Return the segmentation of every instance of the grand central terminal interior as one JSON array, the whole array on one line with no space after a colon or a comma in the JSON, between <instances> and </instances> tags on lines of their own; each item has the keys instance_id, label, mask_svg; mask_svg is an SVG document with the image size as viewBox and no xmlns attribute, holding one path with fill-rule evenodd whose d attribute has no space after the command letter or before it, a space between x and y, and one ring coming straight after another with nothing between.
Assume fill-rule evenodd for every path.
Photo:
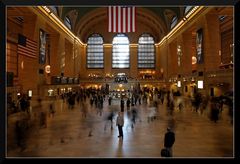
<instances>
[{"instance_id":1,"label":"grand central terminal interior","mask_svg":"<svg viewBox=\"0 0 240 164\"><path fill-rule=\"evenodd\" d=\"M7 79L6 92L6 157L65 157L88 158L151 158L234 157L234 110L233 101L234 43L233 38L234 28L234 8L229 6L104 6L6 6L6 75ZM167 133L172 133L174 137L169 139Z\"/></svg>"}]
</instances>

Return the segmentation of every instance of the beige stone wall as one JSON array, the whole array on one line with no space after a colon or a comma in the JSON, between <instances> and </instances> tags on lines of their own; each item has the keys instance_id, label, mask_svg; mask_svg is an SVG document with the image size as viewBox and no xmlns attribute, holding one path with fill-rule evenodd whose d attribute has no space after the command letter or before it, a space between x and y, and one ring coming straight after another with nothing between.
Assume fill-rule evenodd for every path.
<instances>
[{"instance_id":1,"label":"beige stone wall","mask_svg":"<svg viewBox=\"0 0 240 164\"><path fill-rule=\"evenodd\" d=\"M15 22L11 21L12 17L8 17L7 26L8 31L7 40L14 40L14 43L17 47L17 37L18 33L23 35L32 40L37 42L37 58L30 58L25 56L19 55L18 58L18 75L14 81L15 87L21 88L21 92L25 93L29 90L33 90L33 97L40 95L44 95L43 90L41 89L43 85L51 84L51 76L60 76L61 72L65 72L65 76L73 77L77 77L80 69L80 57L81 51L80 44L74 40L61 29L58 27L51 21L41 14L36 10L30 7L22 7L20 8L16 7L16 10L20 12L26 11L28 13L23 17L24 21L22 27ZM50 37L50 41L49 52L50 58L46 57L46 64L39 64L39 31L40 29L44 30ZM51 68L51 72L48 76L44 71L44 74L39 74L39 68L44 70L46 65L50 64ZM61 60L64 56L65 60L65 67L61 69ZM74 46L76 52L74 57ZM13 90L10 87L9 90Z\"/></svg>"},{"instance_id":2,"label":"beige stone wall","mask_svg":"<svg viewBox=\"0 0 240 164\"><path fill-rule=\"evenodd\" d=\"M82 45L71 37L60 28L56 26L53 22L34 8L27 7L21 9L28 11L28 15L24 19L24 23L22 27L17 25L8 18L7 25L7 40L14 40L16 45L16 38L13 33L20 33L33 40L39 44L39 29L42 29L50 35L50 61L43 65L40 65L38 61L39 49L37 53L37 59L34 59L23 56L18 56L18 77L15 77L15 84L21 87L23 92L29 90L33 90L33 95L43 94L41 88L43 86L51 83L51 76L60 76L62 72L66 77L80 77L81 80L87 80L90 73L98 74L104 77L107 73L114 74L121 72L125 73L131 77L135 78L139 77L139 72L144 69L137 69L137 46L130 46L130 69L112 69L112 46L108 45L104 46L104 69L87 69L86 64L86 47ZM221 50L221 43L219 21L219 15L225 14L223 9L219 13L215 8L211 7L203 11L203 13L195 16L194 20L190 21L176 33L172 37L167 39L164 43L156 47L156 69L155 67L157 82L160 82L162 76L168 86L170 87L169 78L179 75L188 77L192 77L192 70L196 67L197 73L200 71L207 72L212 71L221 71L219 67L221 61L221 57L219 54L219 50ZM203 42L204 63L192 66L192 57L195 53L195 32L201 28L203 29ZM89 30L83 29L83 33L85 30L85 35L81 35L84 42L88 36L93 33L100 33L104 38L104 43L111 43L115 34L106 32L105 27L106 22L95 22ZM210 84L217 82L223 82L230 83L229 87L223 87L219 90L227 90L233 86L232 77L231 73L227 72L225 78L218 76L210 79L204 72L204 77L197 77L196 81L199 79L204 80L205 92L208 93L211 87ZM154 37L156 33L156 29L151 29L151 25L145 25L141 20L138 24L137 32L127 34L131 43L137 43L140 35L144 32L150 32ZM181 66L178 66L177 61L177 45L181 46L183 55L181 59ZM44 69L49 62L51 66L51 71L50 75L45 74L39 74L39 69ZM184 92L184 87L188 85L188 92L184 94L189 95L191 82L188 78L188 81L182 83L181 91ZM233 27L233 23L229 22L221 28L227 29ZM10 70L10 66L6 70ZM163 73L160 72L162 68ZM215 91L219 94L221 92Z\"/></svg>"},{"instance_id":3,"label":"beige stone wall","mask_svg":"<svg viewBox=\"0 0 240 164\"><path fill-rule=\"evenodd\" d=\"M166 68L168 72L166 78L169 79L173 76L177 76L179 74L183 76L190 77L195 77L195 83L197 83L197 80L204 80L204 89L199 91L204 93L209 94L210 88L215 87L215 95L217 96L232 88L233 79L233 75L231 70L227 71L220 69L221 61L221 57L218 52L221 51L221 46L220 25L219 16L223 14L224 10L221 9L221 14L217 12L216 8L207 8L203 13L196 16L194 20L189 22L182 28L173 36L167 40L160 46L158 48L160 52L166 54L161 56L160 60L167 61L162 63L162 67L167 64ZM200 64L192 65L191 57L196 54L196 31L201 28L203 29L203 45L204 63ZM182 59L182 66L179 67L177 64L177 45L181 45L183 54ZM185 86L190 87L193 83L189 79L185 82L180 78L177 79L182 81L182 88L178 88L187 96L189 91L185 93ZM227 29L233 27L233 22L230 24L228 20L226 24L221 26ZM221 87L213 86L221 83L228 83ZM217 74L216 77L210 78L209 79L209 75L213 72L213 74ZM204 72L204 76L198 76L198 72L202 72L200 71ZM192 74L192 70L197 70L196 74ZM228 13L231 8L227 9L227 13ZM227 14L231 18L232 14Z\"/></svg>"}]
</instances>

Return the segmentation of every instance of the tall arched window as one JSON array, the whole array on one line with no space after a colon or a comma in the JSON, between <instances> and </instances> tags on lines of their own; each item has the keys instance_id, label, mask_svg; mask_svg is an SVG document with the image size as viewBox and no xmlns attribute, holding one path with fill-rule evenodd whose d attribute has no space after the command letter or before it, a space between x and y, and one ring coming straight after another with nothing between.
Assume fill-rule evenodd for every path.
<instances>
[{"instance_id":1,"label":"tall arched window","mask_svg":"<svg viewBox=\"0 0 240 164\"><path fill-rule=\"evenodd\" d=\"M129 48L129 40L127 36L123 34L118 34L113 38L113 42L112 61L112 68L129 68L130 64L129 59L130 61Z\"/></svg>"},{"instance_id":2,"label":"tall arched window","mask_svg":"<svg viewBox=\"0 0 240 164\"><path fill-rule=\"evenodd\" d=\"M64 24L70 29L72 28L71 22L69 18L69 17L66 16L64 20Z\"/></svg>"},{"instance_id":3,"label":"tall arched window","mask_svg":"<svg viewBox=\"0 0 240 164\"><path fill-rule=\"evenodd\" d=\"M87 68L104 68L104 61L103 44L103 37L98 34L93 34L88 38L87 45Z\"/></svg>"},{"instance_id":4,"label":"tall arched window","mask_svg":"<svg viewBox=\"0 0 240 164\"><path fill-rule=\"evenodd\" d=\"M184 13L185 15L194 7L192 6L186 6L185 9Z\"/></svg>"},{"instance_id":5,"label":"tall arched window","mask_svg":"<svg viewBox=\"0 0 240 164\"><path fill-rule=\"evenodd\" d=\"M58 15L58 11L56 6L48 6L52 11L55 15Z\"/></svg>"},{"instance_id":6,"label":"tall arched window","mask_svg":"<svg viewBox=\"0 0 240 164\"><path fill-rule=\"evenodd\" d=\"M138 68L155 68L155 54L154 41L153 37L148 34L142 34L140 38L139 37L138 46Z\"/></svg>"},{"instance_id":7,"label":"tall arched window","mask_svg":"<svg viewBox=\"0 0 240 164\"><path fill-rule=\"evenodd\" d=\"M172 18L174 19L172 19L170 28L172 29L177 23L178 19L176 15L175 17Z\"/></svg>"}]
</instances>

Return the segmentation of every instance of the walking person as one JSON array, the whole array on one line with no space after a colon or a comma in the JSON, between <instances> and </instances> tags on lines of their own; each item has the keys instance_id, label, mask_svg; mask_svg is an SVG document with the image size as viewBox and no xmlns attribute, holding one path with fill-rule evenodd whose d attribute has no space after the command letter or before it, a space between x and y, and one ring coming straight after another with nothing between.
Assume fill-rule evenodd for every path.
<instances>
[{"instance_id":1,"label":"walking person","mask_svg":"<svg viewBox=\"0 0 240 164\"><path fill-rule=\"evenodd\" d=\"M109 106L111 106L112 98L110 95L108 101Z\"/></svg>"},{"instance_id":2,"label":"walking person","mask_svg":"<svg viewBox=\"0 0 240 164\"><path fill-rule=\"evenodd\" d=\"M86 102L81 102L82 113L82 117L86 118L87 116L88 108Z\"/></svg>"},{"instance_id":3,"label":"walking person","mask_svg":"<svg viewBox=\"0 0 240 164\"><path fill-rule=\"evenodd\" d=\"M164 93L162 91L160 99L162 104L164 103Z\"/></svg>"},{"instance_id":4,"label":"walking person","mask_svg":"<svg viewBox=\"0 0 240 164\"><path fill-rule=\"evenodd\" d=\"M141 95L139 95L139 100L138 98L139 102L139 105L141 105Z\"/></svg>"},{"instance_id":5,"label":"walking person","mask_svg":"<svg viewBox=\"0 0 240 164\"><path fill-rule=\"evenodd\" d=\"M114 113L112 110L111 112L107 117L106 122L104 127L104 131L106 131L108 123L109 124L110 122L111 126L111 130L113 130L113 124L112 126L114 117Z\"/></svg>"},{"instance_id":6,"label":"walking person","mask_svg":"<svg viewBox=\"0 0 240 164\"><path fill-rule=\"evenodd\" d=\"M123 113L121 112L119 112L118 115L116 122L116 126L118 126L119 134L118 138L119 137L120 138L121 136L123 140L123 132L122 127L124 126L124 122Z\"/></svg>"},{"instance_id":7,"label":"walking person","mask_svg":"<svg viewBox=\"0 0 240 164\"><path fill-rule=\"evenodd\" d=\"M130 111L132 112L132 116L131 121L132 125L131 126L133 130L134 127L135 122L136 123L137 114L137 110L138 109L134 108Z\"/></svg>"},{"instance_id":8,"label":"walking person","mask_svg":"<svg viewBox=\"0 0 240 164\"><path fill-rule=\"evenodd\" d=\"M26 136L28 129L28 120L26 119L20 119L22 120L18 120L16 123L16 129L15 127L16 135L17 144L20 148L20 151L24 151L25 150L27 146L26 141L26 137L28 136Z\"/></svg>"},{"instance_id":9,"label":"walking person","mask_svg":"<svg viewBox=\"0 0 240 164\"><path fill-rule=\"evenodd\" d=\"M216 99L214 98L212 98L211 103L211 118L216 124L219 118L219 104L218 104Z\"/></svg>"},{"instance_id":10,"label":"walking person","mask_svg":"<svg viewBox=\"0 0 240 164\"><path fill-rule=\"evenodd\" d=\"M173 156L172 147L175 141L175 134L172 130L171 132L171 128L169 127L168 126L167 131L165 134L164 141L164 147L168 150L169 154L169 157L172 157Z\"/></svg>"},{"instance_id":11,"label":"walking person","mask_svg":"<svg viewBox=\"0 0 240 164\"><path fill-rule=\"evenodd\" d=\"M49 117L52 117L53 119L55 112L55 108L53 102L49 104Z\"/></svg>"},{"instance_id":12,"label":"walking person","mask_svg":"<svg viewBox=\"0 0 240 164\"><path fill-rule=\"evenodd\" d=\"M128 98L126 104L127 102L127 110L130 110L130 105L131 103L130 98Z\"/></svg>"},{"instance_id":13,"label":"walking person","mask_svg":"<svg viewBox=\"0 0 240 164\"><path fill-rule=\"evenodd\" d=\"M124 101L122 97L120 102L121 112L124 112Z\"/></svg>"}]
</instances>

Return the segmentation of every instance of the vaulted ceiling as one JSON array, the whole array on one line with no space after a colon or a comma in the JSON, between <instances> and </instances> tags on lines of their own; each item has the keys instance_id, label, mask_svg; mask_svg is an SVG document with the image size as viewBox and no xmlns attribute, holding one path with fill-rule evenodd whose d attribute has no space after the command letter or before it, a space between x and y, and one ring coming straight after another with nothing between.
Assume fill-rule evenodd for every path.
<instances>
[{"instance_id":1,"label":"vaulted ceiling","mask_svg":"<svg viewBox=\"0 0 240 164\"><path fill-rule=\"evenodd\" d=\"M60 7L54 6L57 7L58 15L63 21L66 16L71 20L72 26L72 31L85 43L90 34L95 33L100 33L104 36L107 32L107 24L108 20L107 13L107 7L105 6L92 7L80 6L67 6L69 7L62 6ZM143 32L147 32L154 36L156 42L159 42L171 29L170 27L173 17L177 16L179 21L183 17L184 13L185 6L177 7L170 7L166 6L160 7L140 7L136 6L136 24L137 28L142 26L141 31L137 31L134 35L138 36L142 34ZM137 41L133 39L133 43ZM106 42L110 42L110 40L106 40ZM128 35L133 35L132 33ZM135 37L130 37L133 38Z\"/></svg>"},{"instance_id":2,"label":"vaulted ceiling","mask_svg":"<svg viewBox=\"0 0 240 164\"><path fill-rule=\"evenodd\" d=\"M172 16L175 15L178 17L182 17L183 13L183 9L186 7L169 7L163 6L165 7L140 7L138 8L143 8L153 12L155 14L167 24L168 24L169 18L170 20ZM76 21L82 20L80 19L87 13L94 10L94 9L101 8L99 7L59 7L59 10L61 10L61 17L62 19L66 16L71 12L73 11L77 13L77 17ZM108 7L100 7L102 8L106 8Z\"/></svg>"},{"instance_id":3,"label":"vaulted ceiling","mask_svg":"<svg viewBox=\"0 0 240 164\"><path fill-rule=\"evenodd\" d=\"M104 43L111 43L113 38L116 33L108 32L108 19L107 6L99 7L75 6L47 6L51 9L53 7L56 9L56 13L57 17L63 21L66 16L70 19L72 26L71 30L76 36L80 38L83 43L87 43L87 40L90 35L94 33L97 33L103 36ZM136 6L136 32L126 33L129 37L131 43L138 43L139 36L144 33L148 33L153 36L156 44L163 39L162 38L168 34L171 30L170 26L172 21L173 17L177 16L179 22L183 18L186 6L176 7L166 7L168 6L160 7L142 7ZM24 22L33 22L37 20L37 15L32 12L29 7L20 6L18 7L7 7L7 18L13 21L23 27ZM210 12L213 14L218 14L220 19L221 16L231 16L233 15L231 7L216 7ZM56 32L54 29L47 25L46 29L49 33L52 32L52 33ZM34 27L33 30L34 33Z\"/></svg>"},{"instance_id":4,"label":"vaulted ceiling","mask_svg":"<svg viewBox=\"0 0 240 164\"><path fill-rule=\"evenodd\" d=\"M66 16L71 20L72 28L71 30L85 43L87 39L92 33L99 33L103 35L107 34L107 24L108 20L107 15L107 6L66 6L68 7L63 6L59 7L60 6L55 6L57 9L58 15L63 21ZM170 27L173 17L177 16L180 21L184 14L184 10L186 6L170 6L146 7L148 6L141 7L136 6L136 24L137 28L142 27L141 31L137 31L139 32L134 35L140 35L144 32L147 32L154 36L156 42L159 42L171 29ZM110 42L110 40L106 40L106 42ZM137 40L133 41L134 42Z\"/></svg>"}]
</instances>

